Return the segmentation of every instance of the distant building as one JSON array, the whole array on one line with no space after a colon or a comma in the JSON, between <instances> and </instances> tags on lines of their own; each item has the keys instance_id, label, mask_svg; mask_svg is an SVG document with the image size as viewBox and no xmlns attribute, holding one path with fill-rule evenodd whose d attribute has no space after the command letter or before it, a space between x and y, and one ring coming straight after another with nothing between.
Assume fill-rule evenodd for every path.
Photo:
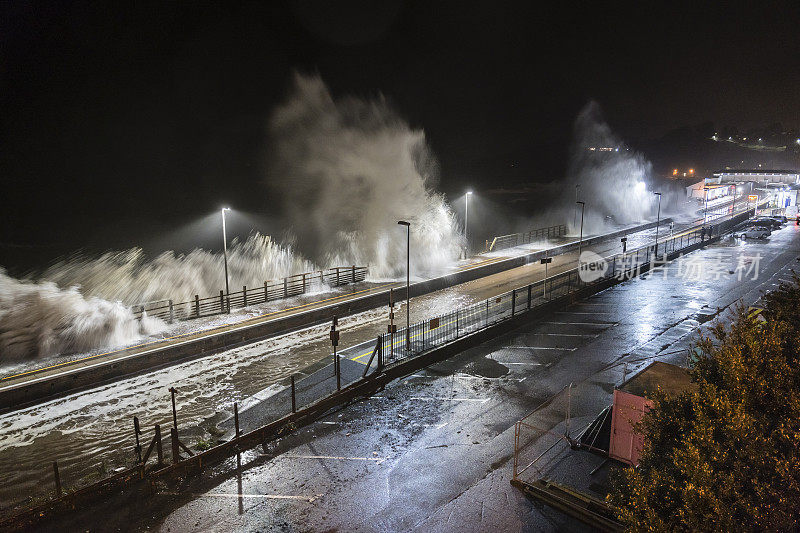
<instances>
[{"instance_id":1,"label":"distant building","mask_svg":"<svg viewBox=\"0 0 800 533\"><path fill-rule=\"evenodd\" d=\"M765 169L753 170L732 170L717 171L713 173L713 178L718 179L717 183L738 182L752 182L761 184L766 183L778 183L786 185L800 184L800 172L787 170L769 170Z\"/></svg>"}]
</instances>

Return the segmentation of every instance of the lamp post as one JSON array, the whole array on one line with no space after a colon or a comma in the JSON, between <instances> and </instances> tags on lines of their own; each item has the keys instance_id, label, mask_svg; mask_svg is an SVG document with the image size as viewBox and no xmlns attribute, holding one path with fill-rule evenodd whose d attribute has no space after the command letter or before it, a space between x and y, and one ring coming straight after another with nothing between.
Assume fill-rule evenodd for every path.
<instances>
[{"instance_id":1,"label":"lamp post","mask_svg":"<svg viewBox=\"0 0 800 533\"><path fill-rule=\"evenodd\" d=\"M468 255L469 251L468 228L468 214L469 200L472 194L472 190L466 192L465 199L465 213L464 232L466 244L465 259Z\"/></svg>"},{"instance_id":2,"label":"lamp post","mask_svg":"<svg viewBox=\"0 0 800 533\"><path fill-rule=\"evenodd\" d=\"M580 185L576 183L575 188L575 193L576 205L578 202L578 189ZM573 228L577 223L577 206L574 211Z\"/></svg>"},{"instance_id":3,"label":"lamp post","mask_svg":"<svg viewBox=\"0 0 800 533\"><path fill-rule=\"evenodd\" d=\"M662 193L658 192L654 192L653 194L658 196L658 201L657 222L655 240L655 255L657 258L658 246L658 240L660 220L660 209Z\"/></svg>"},{"instance_id":4,"label":"lamp post","mask_svg":"<svg viewBox=\"0 0 800 533\"><path fill-rule=\"evenodd\" d=\"M580 204L582 209L581 214L580 236L579 241L579 256L578 260L580 265L580 257L582 249L582 242L583 228L584 218L585 202L581 201L577 201L576 204Z\"/></svg>"},{"instance_id":5,"label":"lamp post","mask_svg":"<svg viewBox=\"0 0 800 533\"><path fill-rule=\"evenodd\" d=\"M225 212L230 210L230 208L224 206L221 210L222 221L223 239L224 263L225 282L227 309L230 313L229 286L228 264L227 253L226 221Z\"/></svg>"},{"instance_id":6,"label":"lamp post","mask_svg":"<svg viewBox=\"0 0 800 533\"><path fill-rule=\"evenodd\" d=\"M410 352L410 222L400 220L398 224L407 227L407 279L406 294L407 298L406 307L407 320L406 335L406 350Z\"/></svg>"},{"instance_id":7,"label":"lamp post","mask_svg":"<svg viewBox=\"0 0 800 533\"><path fill-rule=\"evenodd\" d=\"M704 215L703 228L704 230L707 219L707 215L708 193L708 189L704 184Z\"/></svg>"}]
</instances>

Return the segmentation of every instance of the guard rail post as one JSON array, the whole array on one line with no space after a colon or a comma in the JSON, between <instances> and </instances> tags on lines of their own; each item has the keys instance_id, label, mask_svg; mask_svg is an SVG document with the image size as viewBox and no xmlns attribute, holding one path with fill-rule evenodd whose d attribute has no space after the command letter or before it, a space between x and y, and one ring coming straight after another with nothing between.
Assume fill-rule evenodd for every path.
<instances>
[{"instance_id":1,"label":"guard rail post","mask_svg":"<svg viewBox=\"0 0 800 533\"><path fill-rule=\"evenodd\" d=\"M154 437L156 444L157 458L159 466L160 465L164 464L163 457L163 451L161 433L160 429L160 425L156 424L155 427L155 437Z\"/></svg>"},{"instance_id":2,"label":"guard rail post","mask_svg":"<svg viewBox=\"0 0 800 533\"><path fill-rule=\"evenodd\" d=\"M57 497L62 497L62 487L59 472L57 461L53 461L53 467L55 486Z\"/></svg>"},{"instance_id":3,"label":"guard rail post","mask_svg":"<svg viewBox=\"0 0 800 533\"><path fill-rule=\"evenodd\" d=\"M180 454L178 440L177 429L174 427L172 427L170 432L171 436L171 442L172 452L173 464L177 464L180 460Z\"/></svg>"},{"instance_id":4,"label":"guard rail post","mask_svg":"<svg viewBox=\"0 0 800 533\"><path fill-rule=\"evenodd\" d=\"M295 376L293 373L291 376L291 399L292 413L296 413L296 393Z\"/></svg>"}]
</instances>

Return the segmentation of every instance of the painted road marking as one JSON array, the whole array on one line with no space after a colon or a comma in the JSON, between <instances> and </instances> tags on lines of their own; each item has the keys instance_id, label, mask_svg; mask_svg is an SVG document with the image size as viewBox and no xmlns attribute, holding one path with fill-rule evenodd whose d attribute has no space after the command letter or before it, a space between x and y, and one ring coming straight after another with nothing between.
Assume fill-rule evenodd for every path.
<instances>
[{"instance_id":1,"label":"painted road marking","mask_svg":"<svg viewBox=\"0 0 800 533\"><path fill-rule=\"evenodd\" d=\"M410 400L431 401L469 401L483 403L488 402L489 398L478 399L474 398L456 398L434 397L411 397Z\"/></svg>"},{"instance_id":2,"label":"painted road marking","mask_svg":"<svg viewBox=\"0 0 800 533\"><path fill-rule=\"evenodd\" d=\"M276 458L303 459L311 459L342 460L374 461L378 463L382 462L386 460L386 458L376 457L358 457L336 456L310 455L281 455Z\"/></svg>"},{"instance_id":3,"label":"painted road marking","mask_svg":"<svg viewBox=\"0 0 800 533\"><path fill-rule=\"evenodd\" d=\"M549 347L527 346L514 346L512 347L506 347L509 348L528 350L532 349L541 350L553 350L574 351L578 348L555 347Z\"/></svg>"},{"instance_id":4,"label":"painted road marking","mask_svg":"<svg viewBox=\"0 0 800 533\"><path fill-rule=\"evenodd\" d=\"M531 333L534 335L550 336L567 337L588 337L595 338L599 336L599 334L573 334L551 333Z\"/></svg>"},{"instance_id":5,"label":"painted road marking","mask_svg":"<svg viewBox=\"0 0 800 533\"><path fill-rule=\"evenodd\" d=\"M605 314L613 312L611 311L598 311L588 312L568 311L557 311L556 314L560 314L583 315L588 315Z\"/></svg>"},{"instance_id":6,"label":"painted road marking","mask_svg":"<svg viewBox=\"0 0 800 533\"><path fill-rule=\"evenodd\" d=\"M249 498L272 499L285 499L305 501L311 503L323 495L310 496L271 494L250 494L228 493L216 493L195 493L190 495L197 498L206 497L239 498ZM184 493L172 492L164 492L163 494L174 496L181 496L185 495Z\"/></svg>"},{"instance_id":7,"label":"painted road marking","mask_svg":"<svg viewBox=\"0 0 800 533\"><path fill-rule=\"evenodd\" d=\"M572 325L609 325L609 326L618 324L618 322L566 322L548 321L543 322L539 322L542 324L549 324Z\"/></svg>"}]
</instances>

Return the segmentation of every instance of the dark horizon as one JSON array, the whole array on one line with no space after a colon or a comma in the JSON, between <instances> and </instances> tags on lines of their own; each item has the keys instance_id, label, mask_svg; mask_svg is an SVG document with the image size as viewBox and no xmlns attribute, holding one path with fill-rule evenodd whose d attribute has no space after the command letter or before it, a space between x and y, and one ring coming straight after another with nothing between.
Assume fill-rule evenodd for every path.
<instances>
[{"instance_id":1,"label":"dark horizon","mask_svg":"<svg viewBox=\"0 0 800 533\"><path fill-rule=\"evenodd\" d=\"M460 3L389 2L380 4L303 2L195 8L171 3L118 7L36 3L8 3L0 7L3 117L0 169L4 182L2 257L18 257L21 247L52 246L62 254L79 247L125 247L140 244L229 204L269 221L281 216L263 184L267 121L276 104L285 98L294 71L318 73L336 96L386 97L412 127L423 129L441 168L438 189L455 199L465 188L486 189L555 180L567 173L574 120L587 101L597 101L615 134L656 161L657 169L673 162L658 147L673 147L669 136L706 128L764 129L776 123L796 131L800 107L796 23L800 7L787 2L749 8L691 6L559 9L536 9L532 4L467 7ZM684 145L675 164L696 164Z\"/></svg>"}]
</instances>

